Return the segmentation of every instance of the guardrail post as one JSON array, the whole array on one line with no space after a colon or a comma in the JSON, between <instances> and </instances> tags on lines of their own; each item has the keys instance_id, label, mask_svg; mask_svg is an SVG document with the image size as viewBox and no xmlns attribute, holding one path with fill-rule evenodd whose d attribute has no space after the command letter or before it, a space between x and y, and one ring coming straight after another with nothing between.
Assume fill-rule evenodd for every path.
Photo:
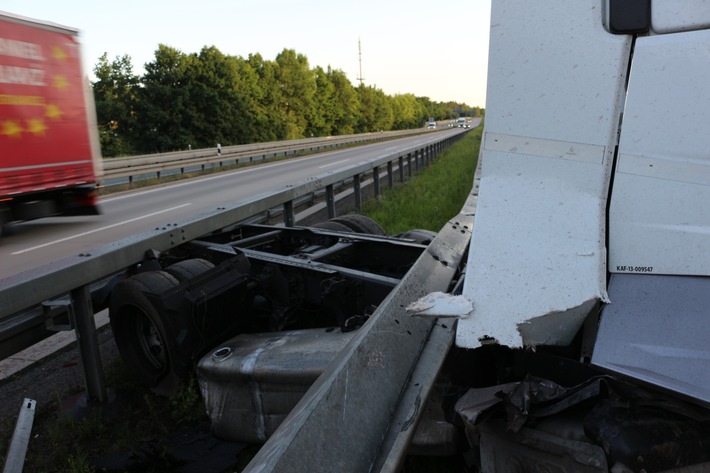
<instances>
[{"instance_id":1,"label":"guardrail post","mask_svg":"<svg viewBox=\"0 0 710 473\"><path fill-rule=\"evenodd\" d=\"M410 179L412 176L412 155L410 152L407 156L407 175ZM416 159L416 154L415 157Z\"/></svg>"},{"instance_id":2,"label":"guardrail post","mask_svg":"<svg viewBox=\"0 0 710 473\"><path fill-rule=\"evenodd\" d=\"M88 401L97 401L102 403L107 401L107 394L94 316L92 307L90 290L87 284L71 291L71 295L73 310L69 312L72 315L85 378Z\"/></svg>"},{"instance_id":3,"label":"guardrail post","mask_svg":"<svg viewBox=\"0 0 710 473\"><path fill-rule=\"evenodd\" d=\"M353 187L355 202L355 207L358 211L361 210L362 200L361 188L360 183L360 174L355 174L353 177Z\"/></svg>"},{"instance_id":4,"label":"guardrail post","mask_svg":"<svg viewBox=\"0 0 710 473\"><path fill-rule=\"evenodd\" d=\"M335 201L334 188L332 184L326 186L326 202L328 217L330 220L336 216L335 205Z\"/></svg>"},{"instance_id":5,"label":"guardrail post","mask_svg":"<svg viewBox=\"0 0 710 473\"><path fill-rule=\"evenodd\" d=\"M391 190L394 186L394 180L393 165L391 160L387 164L388 184L388 185Z\"/></svg>"},{"instance_id":6,"label":"guardrail post","mask_svg":"<svg viewBox=\"0 0 710 473\"><path fill-rule=\"evenodd\" d=\"M293 227L295 224L295 219L293 201L289 199L289 201L284 202L283 206L284 212L284 223L286 227Z\"/></svg>"},{"instance_id":7,"label":"guardrail post","mask_svg":"<svg viewBox=\"0 0 710 473\"><path fill-rule=\"evenodd\" d=\"M379 182L380 175L379 168L380 167L376 166L373 169L373 182L374 194L376 199L379 199L380 195L380 180Z\"/></svg>"},{"instance_id":8,"label":"guardrail post","mask_svg":"<svg viewBox=\"0 0 710 473\"><path fill-rule=\"evenodd\" d=\"M401 155L398 159L399 165L399 170L400 182L403 183L404 181L404 159Z\"/></svg>"}]
</instances>

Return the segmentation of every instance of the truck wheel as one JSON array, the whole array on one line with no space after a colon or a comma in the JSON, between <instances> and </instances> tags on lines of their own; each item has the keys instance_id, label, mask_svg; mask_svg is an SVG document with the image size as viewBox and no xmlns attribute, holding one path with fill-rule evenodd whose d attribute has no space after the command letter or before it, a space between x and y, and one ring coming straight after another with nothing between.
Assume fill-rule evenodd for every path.
<instances>
[{"instance_id":1,"label":"truck wheel","mask_svg":"<svg viewBox=\"0 0 710 473\"><path fill-rule=\"evenodd\" d=\"M313 227L325 230L345 232L352 232L352 230L344 224L328 220L329 221L319 222L311 226Z\"/></svg>"},{"instance_id":2,"label":"truck wheel","mask_svg":"<svg viewBox=\"0 0 710 473\"><path fill-rule=\"evenodd\" d=\"M414 229L395 235L396 238L409 239L414 240L416 243L426 245L430 244L432 240L436 237L437 233L429 230L419 229Z\"/></svg>"},{"instance_id":3,"label":"truck wheel","mask_svg":"<svg viewBox=\"0 0 710 473\"><path fill-rule=\"evenodd\" d=\"M195 258L182 261L171 265L166 268L165 271L176 278L180 282L193 278L215 267L214 264L207 260L199 258Z\"/></svg>"},{"instance_id":4,"label":"truck wheel","mask_svg":"<svg viewBox=\"0 0 710 473\"><path fill-rule=\"evenodd\" d=\"M0 237L4 236L8 236L12 234L11 220L11 212L9 208L4 205L0 205Z\"/></svg>"},{"instance_id":5,"label":"truck wheel","mask_svg":"<svg viewBox=\"0 0 710 473\"><path fill-rule=\"evenodd\" d=\"M117 346L123 360L141 384L162 395L171 395L175 393L181 380L186 374L184 368L185 364L178 361L174 341L169 336L161 316L146 297L145 293L159 294L179 284L177 279L165 271L148 271L133 276L116 285L111 294L109 312L111 325Z\"/></svg>"},{"instance_id":6,"label":"truck wheel","mask_svg":"<svg viewBox=\"0 0 710 473\"><path fill-rule=\"evenodd\" d=\"M342 224L348 227L351 231L359 233L374 235L386 236L386 232L378 223L366 216L357 214L349 214L331 219L331 221Z\"/></svg>"}]
</instances>

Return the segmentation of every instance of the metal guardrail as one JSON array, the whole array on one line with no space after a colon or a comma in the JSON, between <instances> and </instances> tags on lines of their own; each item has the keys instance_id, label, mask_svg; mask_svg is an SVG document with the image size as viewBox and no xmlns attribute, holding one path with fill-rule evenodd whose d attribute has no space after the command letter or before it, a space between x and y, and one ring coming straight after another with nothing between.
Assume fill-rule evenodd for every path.
<instances>
[{"instance_id":1,"label":"metal guardrail","mask_svg":"<svg viewBox=\"0 0 710 473\"><path fill-rule=\"evenodd\" d=\"M372 175L375 194L379 195L381 170L386 169L390 187L395 179L395 166L399 172L399 179L403 181L406 161L410 170L424 165L443 149L464 135L436 135L427 143L367 161L337 172L329 172L279 190L260 194L219 209L194 216L178 223L168 224L155 229L96 248L87 253L70 256L52 263L0 280L0 344L3 348L1 358L9 356L35 343L46 335L45 324L50 314L41 308L44 302L62 300L57 304L66 307L72 316L80 344L89 393L92 397L102 399L101 393L92 392L91 378L101 385L102 372L100 366L94 366L101 359L92 352L97 350L95 327L93 320L94 311L89 296L91 286L142 261L147 250L165 251L217 230L245 221L257 214L279 207L283 208L284 223L288 226L295 225L294 203L297 199L324 189L329 218L335 217L335 185L351 179L357 207L360 200L360 183L365 176Z\"/></svg>"},{"instance_id":2,"label":"metal guardrail","mask_svg":"<svg viewBox=\"0 0 710 473\"><path fill-rule=\"evenodd\" d=\"M312 138L221 147L219 155L216 148L190 150L115 158L107 158L102 161L103 171L103 181L125 177L132 182L136 176L155 177L160 178L162 173L173 171L183 173L196 167L204 170L206 166L224 166L255 162L276 157L323 150L350 145L383 140L428 132L432 130L414 129L408 130Z\"/></svg>"},{"instance_id":3,"label":"metal guardrail","mask_svg":"<svg viewBox=\"0 0 710 473\"><path fill-rule=\"evenodd\" d=\"M438 373L454 340L456 320L413 317L405 310L410 303L432 292L447 292L462 266L472 231L480 176L477 171L473 189L461 211L444 226L399 284L379 306L368 321L339 353L242 472L247 473L286 473L296 471L327 473L334 471L396 473L400 471L419 422L423 416Z\"/></svg>"}]
</instances>

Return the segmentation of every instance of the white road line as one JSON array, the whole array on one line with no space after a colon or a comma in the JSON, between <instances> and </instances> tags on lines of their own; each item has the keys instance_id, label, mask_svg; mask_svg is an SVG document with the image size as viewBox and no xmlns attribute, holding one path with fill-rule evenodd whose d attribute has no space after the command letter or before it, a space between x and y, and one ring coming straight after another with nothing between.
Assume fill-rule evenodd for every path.
<instances>
[{"instance_id":1,"label":"white road line","mask_svg":"<svg viewBox=\"0 0 710 473\"><path fill-rule=\"evenodd\" d=\"M17 255L52 245L88 235L115 227L120 226L167 212L191 205L191 203L186 203L181 205L155 212L120 222L99 228L78 234L42 244L11 253L13 255Z\"/></svg>"},{"instance_id":2,"label":"white road line","mask_svg":"<svg viewBox=\"0 0 710 473\"><path fill-rule=\"evenodd\" d=\"M331 163L317 167L320 169L321 169L344 163L349 161L349 159L344 159L346 160L342 160Z\"/></svg>"},{"instance_id":3,"label":"white road line","mask_svg":"<svg viewBox=\"0 0 710 473\"><path fill-rule=\"evenodd\" d=\"M109 202L122 199L141 196L150 193L162 191L169 187L173 189L179 187L185 186L217 179L221 179L229 177L235 174L242 174L259 171L273 167L294 163L295 161L289 160L265 164L261 164L241 169L219 173L208 177L199 177L175 183L171 183L165 186L159 186L148 190L128 193L111 197L102 198L99 202ZM298 158L299 163L310 160L322 158L323 154L315 154L317 155ZM328 152L333 154L351 151L348 149L344 150L339 150ZM344 160L333 164L338 164L349 160Z\"/></svg>"}]
</instances>

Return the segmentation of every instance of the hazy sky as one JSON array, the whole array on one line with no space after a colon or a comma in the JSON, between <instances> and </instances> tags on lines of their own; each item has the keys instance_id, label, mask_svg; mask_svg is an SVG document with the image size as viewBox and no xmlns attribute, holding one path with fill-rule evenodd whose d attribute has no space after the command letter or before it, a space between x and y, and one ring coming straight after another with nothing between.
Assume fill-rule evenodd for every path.
<instances>
[{"instance_id":1,"label":"hazy sky","mask_svg":"<svg viewBox=\"0 0 710 473\"><path fill-rule=\"evenodd\" d=\"M0 10L80 29L86 73L90 74L99 57L106 51L110 60L127 53L131 58L135 73L142 74L144 64L153 60L158 44L162 43L186 53L197 53L205 46L214 46L224 54L245 57L259 52L265 60L272 60L286 47L308 57L309 65L343 70L354 86L361 74L357 40L361 42L363 83L379 88L387 94L410 93L437 101L458 101L473 106L485 106L490 0L448 0L441 2L422 0L361 0L357 2L330 0L171 0L125 0L117 3L98 0L0 0Z\"/></svg>"}]
</instances>

